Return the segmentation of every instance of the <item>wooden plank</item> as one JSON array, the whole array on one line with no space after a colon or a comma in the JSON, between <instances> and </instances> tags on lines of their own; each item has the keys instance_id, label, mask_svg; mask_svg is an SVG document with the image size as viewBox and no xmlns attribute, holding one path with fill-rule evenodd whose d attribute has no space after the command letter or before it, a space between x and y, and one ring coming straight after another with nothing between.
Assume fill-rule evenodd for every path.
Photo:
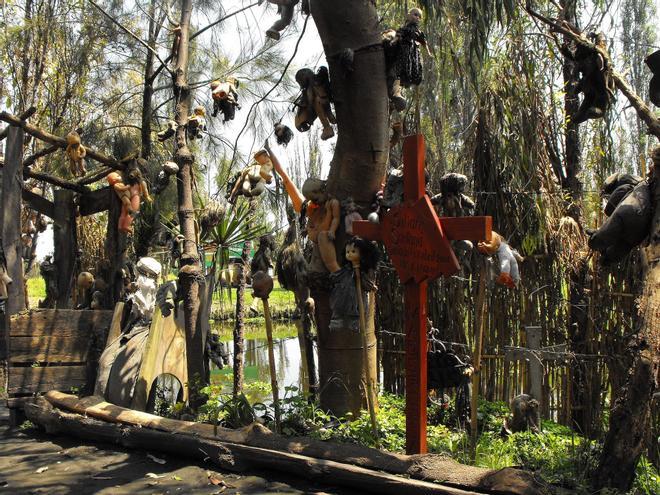
<instances>
[{"instance_id":1,"label":"wooden plank","mask_svg":"<svg viewBox=\"0 0 660 495\"><path fill-rule=\"evenodd\" d=\"M50 218L54 218L54 203L41 196L30 191L26 189L22 189L22 199L28 204L30 208L35 210L40 213Z\"/></svg>"},{"instance_id":2,"label":"wooden plank","mask_svg":"<svg viewBox=\"0 0 660 495\"><path fill-rule=\"evenodd\" d=\"M5 164L2 175L2 189L0 238L4 252L8 274L14 282L8 286L8 298L6 302L6 311L10 316L25 309L25 300L21 235L21 216L23 181L22 169L23 153L23 132L16 128L9 128L5 152Z\"/></svg>"},{"instance_id":3,"label":"wooden plank","mask_svg":"<svg viewBox=\"0 0 660 495\"><path fill-rule=\"evenodd\" d=\"M74 202L74 195L72 191L59 189L54 192L55 213L54 226L54 260L57 267L57 281L58 295L56 304L58 308L71 308L71 293L73 288L77 249L75 207Z\"/></svg>"},{"instance_id":4,"label":"wooden plank","mask_svg":"<svg viewBox=\"0 0 660 495\"><path fill-rule=\"evenodd\" d=\"M9 367L8 374L8 393L12 394L19 393L27 393L46 392L50 390L69 390L73 387L80 388L84 386L86 381L86 366L82 365L80 366L58 366L36 367Z\"/></svg>"},{"instance_id":5,"label":"wooden plank","mask_svg":"<svg viewBox=\"0 0 660 495\"><path fill-rule=\"evenodd\" d=\"M113 193L109 187L106 187L90 192L81 195L79 199L79 212L81 216L86 216L109 210L111 200L111 196Z\"/></svg>"},{"instance_id":6,"label":"wooden plank","mask_svg":"<svg viewBox=\"0 0 660 495\"><path fill-rule=\"evenodd\" d=\"M10 337L33 337L41 336L45 337L52 336L72 338L78 335L89 335L96 330L105 331L109 326L114 312L107 310L37 309L15 315L11 318L11 324Z\"/></svg>"},{"instance_id":7,"label":"wooden plank","mask_svg":"<svg viewBox=\"0 0 660 495\"><path fill-rule=\"evenodd\" d=\"M11 354L8 361L12 365L23 363L31 364L36 362L41 363L76 363L85 364L88 358L91 341L91 336L80 333L71 337L58 336L44 337L11 337Z\"/></svg>"},{"instance_id":8,"label":"wooden plank","mask_svg":"<svg viewBox=\"0 0 660 495\"><path fill-rule=\"evenodd\" d=\"M477 216L473 217L440 217L441 226L446 237L452 240L471 240L475 241L488 240L491 238L492 226L492 217L488 216Z\"/></svg>"}]
</instances>

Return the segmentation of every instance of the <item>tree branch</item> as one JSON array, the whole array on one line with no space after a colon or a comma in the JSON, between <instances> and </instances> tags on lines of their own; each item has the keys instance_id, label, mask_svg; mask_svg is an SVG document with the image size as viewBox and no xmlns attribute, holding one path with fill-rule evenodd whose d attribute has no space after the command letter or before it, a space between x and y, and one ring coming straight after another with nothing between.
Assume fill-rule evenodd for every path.
<instances>
[{"instance_id":1,"label":"tree branch","mask_svg":"<svg viewBox=\"0 0 660 495\"><path fill-rule=\"evenodd\" d=\"M0 120L4 121L13 126L22 128L27 133L41 140L66 150L67 145L66 139L52 134L27 123L18 116L2 111L0 114ZM117 160L92 149L85 147L87 151L87 158L93 159L114 169L123 170L126 166Z\"/></svg>"},{"instance_id":2,"label":"tree branch","mask_svg":"<svg viewBox=\"0 0 660 495\"><path fill-rule=\"evenodd\" d=\"M18 118L21 120L26 120L34 114L36 110L36 106L32 106L27 110L19 115ZM0 130L0 141L6 138L8 133L9 126L5 127L1 132Z\"/></svg>"},{"instance_id":3,"label":"tree branch","mask_svg":"<svg viewBox=\"0 0 660 495\"><path fill-rule=\"evenodd\" d=\"M234 16L248 9L261 4L263 0L261 0L248 5L232 13L220 18L207 26L201 29L195 33L190 36L189 41L191 41L198 36L202 34L209 29L217 25L225 20ZM171 61L173 57L170 55L163 61L159 58L161 64L154 72L150 78L150 82L154 81L163 69L167 67L167 63Z\"/></svg>"},{"instance_id":4,"label":"tree branch","mask_svg":"<svg viewBox=\"0 0 660 495\"><path fill-rule=\"evenodd\" d=\"M622 75L613 70L611 74L617 88L624 94L636 111L640 119L646 123L649 132L660 139L660 119L657 118L650 109L627 82ZM566 22L560 22L546 17L536 12L530 8L526 8L527 12L532 16L538 19L549 26L552 30L563 34L572 40L578 43L591 46L595 51L598 48L592 43L578 30Z\"/></svg>"},{"instance_id":5,"label":"tree branch","mask_svg":"<svg viewBox=\"0 0 660 495\"><path fill-rule=\"evenodd\" d=\"M45 148L28 157L23 161L23 168L28 167L35 163L37 159L41 158L50 154L58 150L59 146L54 145Z\"/></svg>"},{"instance_id":6,"label":"tree branch","mask_svg":"<svg viewBox=\"0 0 660 495\"><path fill-rule=\"evenodd\" d=\"M139 37L115 19L101 7L92 0L88 0L91 4L113 23L121 29L132 37L142 45L149 51L153 53L154 55L165 68L167 68L166 63L161 59L156 50L155 50Z\"/></svg>"}]
</instances>

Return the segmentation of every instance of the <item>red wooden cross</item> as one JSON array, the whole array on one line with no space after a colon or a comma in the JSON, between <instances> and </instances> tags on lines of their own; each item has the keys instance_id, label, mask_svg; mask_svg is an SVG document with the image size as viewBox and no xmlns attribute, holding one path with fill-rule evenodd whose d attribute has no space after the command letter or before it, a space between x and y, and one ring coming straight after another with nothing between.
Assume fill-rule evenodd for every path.
<instances>
[{"instance_id":1,"label":"red wooden cross","mask_svg":"<svg viewBox=\"0 0 660 495\"><path fill-rule=\"evenodd\" d=\"M405 303L406 369L406 450L408 454L425 453L427 449L426 427L427 371L427 280L454 274L459 270L459 264L451 248L450 240L489 240L491 236L492 217L438 217L425 190L425 146L423 135L413 135L406 138L403 145L404 165L404 202L386 213L380 224L363 221L353 222L353 233L367 239L382 241L404 287Z\"/></svg>"}]
</instances>

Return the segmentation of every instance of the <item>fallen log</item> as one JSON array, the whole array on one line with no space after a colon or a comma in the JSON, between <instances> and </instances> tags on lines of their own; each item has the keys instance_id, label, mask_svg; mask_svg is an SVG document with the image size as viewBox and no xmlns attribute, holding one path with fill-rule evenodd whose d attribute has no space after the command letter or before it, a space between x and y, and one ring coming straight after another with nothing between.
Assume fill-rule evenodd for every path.
<instances>
[{"instance_id":1,"label":"fallen log","mask_svg":"<svg viewBox=\"0 0 660 495\"><path fill-rule=\"evenodd\" d=\"M403 475L420 480L441 480L448 485L476 491L492 491L522 495L535 495L547 493L547 487L527 471L511 468L493 470L463 465L445 456L433 454L419 455L405 455L387 452L357 445L321 441L303 437L286 437L275 434L263 426L256 423L240 430L234 430L220 427L216 430L212 425L164 418L150 414L121 407L106 402L100 397L93 396L80 399L72 395L51 391L44 396L50 403L57 407L106 421L148 428L172 433L193 435L203 438L286 452L331 461L347 463L365 468Z\"/></svg>"},{"instance_id":2,"label":"fallen log","mask_svg":"<svg viewBox=\"0 0 660 495\"><path fill-rule=\"evenodd\" d=\"M52 407L47 401L42 399L25 405L25 413L29 420L45 429L48 433L72 435L82 439L115 443L125 447L145 449L212 462L222 468L235 471L258 468L287 472L332 485L344 486L370 493L399 495L403 493L411 495L480 495L476 492L458 489L438 483L434 483L397 476L343 463L283 452L180 434L175 437L170 433L131 426L113 424L61 411Z\"/></svg>"}]
</instances>

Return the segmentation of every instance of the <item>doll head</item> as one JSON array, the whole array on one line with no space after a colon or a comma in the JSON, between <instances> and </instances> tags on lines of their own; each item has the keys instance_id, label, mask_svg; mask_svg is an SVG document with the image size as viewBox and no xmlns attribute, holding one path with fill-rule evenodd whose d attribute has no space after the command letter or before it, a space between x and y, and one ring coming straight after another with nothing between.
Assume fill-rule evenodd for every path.
<instances>
[{"instance_id":1,"label":"doll head","mask_svg":"<svg viewBox=\"0 0 660 495\"><path fill-rule=\"evenodd\" d=\"M422 11L418 8L411 8L408 13L406 17L406 21L409 23L417 24L421 23L423 18Z\"/></svg>"},{"instance_id":2,"label":"doll head","mask_svg":"<svg viewBox=\"0 0 660 495\"><path fill-rule=\"evenodd\" d=\"M114 186L115 184L122 183L123 179L120 173L116 172L112 172L108 174L106 178L108 182L111 186Z\"/></svg>"},{"instance_id":3,"label":"doll head","mask_svg":"<svg viewBox=\"0 0 660 495\"><path fill-rule=\"evenodd\" d=\"M205 112L205 108L202 106L198 106L194 108L194 115L197 116L204 117L206 113Z\"/></svg>"},{"instance_id":4,"label":"doll head","mask_svg":"<svg viewBox=\"0 0 660 495\"><path fill-rule=\"evenodd\" d=\"M377 246L373 241L366 240L359 237L353 237L348 240L345 246L345 259L355 266L360 266L363 271L368 271L376 268L379 260L380 256Z\"/></svg>"},{"instance_id":5,"label":"doll head","mask_svg":"<svg viewBox=\"0 0 660 495\"><path fill-rule=\"evenodd\" d=\"M320 179L314 178L309 178L303 183L302 192L303 196L307 199L316 204L324 203L328 199L328 195L326 191L326 181Z\"/></svg>"},{"instance_id":6,"label":"doll head","mask_svg":"<svg viewBox=\"0 0 660 495\"><path fill-rule=\"evenodd\" d=\"M347 214L355 212L359 209L353 198L349 196L349 197L346 198L341 202L341 206L345 213Z\"/></svg>"}]
</instances>

